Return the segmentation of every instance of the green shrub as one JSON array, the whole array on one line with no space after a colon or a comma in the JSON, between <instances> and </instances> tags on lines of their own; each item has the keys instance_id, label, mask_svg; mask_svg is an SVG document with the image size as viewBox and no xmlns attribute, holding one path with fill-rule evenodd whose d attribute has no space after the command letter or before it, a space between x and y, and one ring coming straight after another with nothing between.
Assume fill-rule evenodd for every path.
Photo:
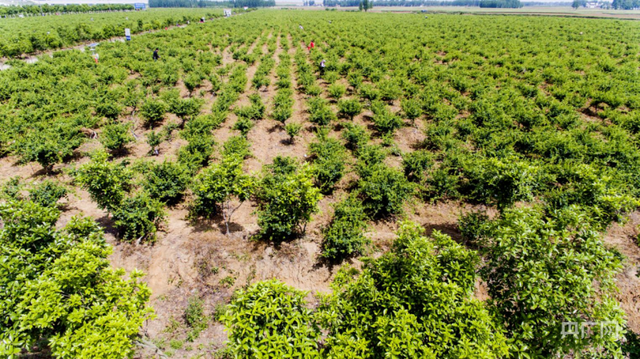
<instances>
[{"instance_id":1,"label":"green shrub","mask_svg":"<svg viewBox=\"0 0 640 359\"><path fill-rule=\"evenodd\" d=\"M289 238L293 234L303 233L312 214L318 210L318 203L322 196L319 190L313 186L313 176L312 169L306 164L299 166L286 160L276 159L273 166L269 166L257 190L256 197L258 201L258 223L261 228L262 237L270 240L279 241Z\"/></svg>"},{"instance_id":2,"label":"green shrub","mask_svg":"<svg viewBox=\"0 0 640 359\"><path fill-rule=\"evenodd\" d=\"M193 213L197 215L208 216L215 214L221 209L223 217L225 221L227 236L229 233L229 224L233 214L252 193L254 189L254 182L253 178L245 174L242 169L242 158L235 156L229 156L224 158L220 164L216 164L204 170L195 178L193 187L192 189L195 197L192 209ZM232 200L237 200L240 204L234 207L231 203Z\"/></svg>"},{"instance_id":3,"label":"green shrub","mask_svg":"<svg viewBox=\"0 0 640 359\"><path fill-rule=\"evenodd\" d=\"M193 172L195 172L203 166L207 164L213 151L214 142L212 136L208 135L203 136L198 136L190 138L189 143L185 146L181 147L178 153L178 162L184 165Z\"/></svg>"},{"instance_id":4,"label":"green shrub","mask_svg":"<svg viewBox=\"0 0 640 359\"><path fill-rule=\"evenodd\" d=\"M422 150L418 150L413 152L407 153L403 155L403 160L402 164L405 176L409 180L413 182L418 182L423 179L426 171L434 164L433 157L428 151Z\"/></svg>"},{"instance_id":5,"label":"green shrub","mask_svg":"<svg viewBox=\"0 0 640 359\"><path fill-rule=\"evenodd\" d=\"M293 144L296 136L298 136L298 135L302 129L302 124L298 123L290 122L285 125L285 130L290 137L290 138L289 142Z\"/></svg>"},{"instance_id":6,"label":"green shrub","mask_svg":"<svg viewBox=\"0 0 640 359\"><path fill-rule=\"evenodd\" d=\"M166 113L168 109L166 104L162 101L151 99L147 99L141 107L141 114L143 118L145 125L149 127L153 127L164 120Z\"/></svg>"},{"instance_id":7,"label":"green shrub","mask_svg":"<svg viewBox=\"0 0 640 359\"><path fill-rule=\"evenodd\" d=\"M345 129L341 135L347 142L346 145L349 149L357 151L359 148L364 146L368 143L370 138L368 133L365 127L361 125L350 123L345 123Z\"/></svg>"},{"instance_id":8,"label":"green shrub","mask_svg":"<svg viewBox=\"0 0 640 359\"><path fill-rule=\"evenodd\" d=\"M360 179L358 183L358 191L362 197L365 206L367 210L372 216L377 217L400 214L404 203L411 195L413 191L413 187L407 180L402 173L394 169L388 167L382 164L377 164L368 169L365 176Z\"/></svg>"},{"instance_id":9,"label":"green shrub","mask_svg":"<svg viewBox=\"0 0 640 359\"><path fill-rule=\"evenodd\" d=\"M92 200L97 204L99 208L113 212L121 203L131 187L132 172L126 168L124 163L108 162L109 156L106 152L101 151L94 154L91 161L83 165L78 169L73 172L74 180L89 192Z\"/></svg>"},{"instance_id":10,"label":"green shrub","mask_svg":"<svg viewBox=\"0 0 640 359\"><path fill-rule=\"evenodd\" d=\"M233 125L232 129L235 130L239 131L243 137L247 136L249 131L255 126L254 122L250 119L246 117L239 117L235 124Z\"/></svg>"},{"instance_id":11,"label":"green shrub","mask_svg":"<svg viewBox=\"0 0 640 359\"><path fill-rule=\"evenodd\" d=\"M33 201L33 202L45 207L56 207L58 201L63 198L67 196L68 192L66 187L56 182L50 180L46 180L41 182L29 189L29 200Z\"/></svg>"},{"instance_id":12,"label":"green shrub","mask_svg":"<svg viewBox=\"0 0 640 359\"><path fill-rule=\"evenodd\" d=\"M335 212L331 223L323 231L324 236L322 257L326 258L333 261L338 261L358 253L362 253L365 248L371 241L363 235L367 227L366 221L367 217L364 207L360 201L352 196L334 206Z\"/></svg>"},{"instance_id":13,"label":"green shrub","mask_svg":"<svg viewBox=\"0 0 640 359\"><path fill-rule=\"evenodd\" d=\"M357 99L342 99L338 101L339 114L344 117L348 117L351 120L362 111L362 106Z\"/></svg>"},{"instance_id":14,"label":"green shrub","mask_svg":"<svg viewBox=\"0 0 640 359\"><path fill-rule=\"evenodd\" d=\"M482 303L472 297L475 280L475 267L479 261L477 255L437 231L432 234L432 239L425 237L420 226L410 222L403 222L391 250L379 258L367 260L360 275L356 277L356 271L346 267L339 272L332 285L333 293L323 297L316 316L321 327L327 332L324 350L326 357L349 357L456 358L467 357L499 358L507 356L509 348L501 327Z\"/></svg>"},{"instance_id":15,"label":"green shrub","mask_svg":"<svg viewBox=\"0 0 640 359\"><path fill-rule=\"evenodd\" d=\"M345 95L346 91L346 90L345 86L337 83L333 83L335 84L330 85L328 89L329 94L332 98L339 99Z\"/></svg>"},{"instance_id":16,"label":"green shrub","mask_svg":"<svg viewBox=\"0 0 640 359\"><path fill-rule=\"evenodd\" d=\"M118 232L118 236L122 239L129 242L134 241L148 240L153 241L159 225L165 220L166 214L162 202L149 197L149 195L143 192L132 197L124 199L121 204L117 207L113 213L114 227Z\"/></svg>"},{"instance_id":17,"label":"green shrub","mask_svg":"<svg viewBox=\"0 0 640 359\"><path fill-rule=\"evenodd\" d=\"M311 143L309 147L310 154L315 157L313 163L313 171L316 183L323 193L330 193L333 189L335 185L344 175L346 154L343 145L337 140L319 136L319 141Z\"/></svg>"},{"instance_id":18,"label":"green shrub","mask_svg":"<svg viewBox=\"0 0 640 359\"><path fill-rule=\"evenodd\" d=\"M12 201L0 204L0 262L4 264L0 270L0 300L3 314L0 323L0 356L7 358L18 356L23 351L31 351L37 346L38 350L46 349L50 356L58 358L126 358L134 355L134 342L144 322L151 317L152 309L147 306L151 292L145 284L140 281L141 272L134 270L124 279L124 270L110 269L108 257L111 252L99 227L93 220L72 217L66 227L58 230L55 225L59 217L59 210L29 202Z\"/></svg>"},{"instance_id":19,"label":"green shrub","mask_svg":"<svg viewBox=\"0 0 640 359\"><path fill-rule=\"evenodd\" d=\"M201 332L207 328L209 319L209 316L205 315L204 310L204 301L195 296L189 298L187 307L185 309L183 316L186 323L191 329L188 334L187 340L191 342L198 338Z\"/></svg>"},{"instance_id":20,"label":"green shrub","mask_svg":"<svg viewBox=\"0 0 640 359\"><path fill-rule=\"evenodd\" d=\"M486 261L481 271L482 278L488 283L490 296L493 304L503 320L512 344L512 352L520 356L551 357L582 353L586 354L595 348L603 354L620 355L620 350L614 334L595 330L588 336L563 335L563 322L606 321L620 326L624 325L624 313L615 300L615 279L622 267L620 254L607 248L599 235L588 226L589 221L583 214L567 211L563 212L564 224L545 218L543 211L537 208L512 208L504 211L499 219L481 224L476 220L464 220L463 224L472 227L463 229L463 233L471 233L474 244L478 246Z\"/></svg>"},{"instance_id":21,"label":"green shrub","mask_svg":"<svg viewBox=\"0 0 640 359\"><path fill-rule=\"evenodd\" d=\"M151 147L151 153L155 155L159 155L157 148L163 141L163 137L158 133L154 131L150 131L146 136L148 145Z\"/></svg>"},{"instance_id":22,"label":"green shrub","mask_svg":"<svg viewBox=\"0 0 640 359\"><path fill-rule=\"evenodd\" d=\"M244 290L239 290L231 301L222 319L229 331L229 351L232 356L246 358L257 358L267 353L272 357L285 357L320 358L317 341L320 336L318 328L312 325L313 317L304 300L306 293L299 291L273 280L265 282L259 282Z\"/></svg>"},{"instance_id":23,"label":"green shrub","mask_svg":"<svg viewBox=\"0 0 640 359\"><path fill-rule=\"evenodd\" d=\"M223 146L223 156L228 157L235 156L241 159L243 159L251 156L251 152L250 148L251 146L249 142L245 137L241 136L233 136L226 141Z\"/></svg>"},{"instance_id":24,"label":"green shrub","mask_svg":"<svg viewBox=\"0 0 640 359\"><path fill-rule=\"evenodd\" d=\"M116 153L124 151L127 145L131 143L135 140L130 131L131 127L129 123L120 123L116 124L111 124L104 127L100 136L100 141L104 148L108 150L112 153Z\"/></svg>"},{"instance_id":25,"label":"green shrub","mask_svg":"<svg viewBox=\"0 0 640 359\"><path fill-rule=\"evenodd\" d=\"M152 198L168 204L175 204L181 199L190 182L191 176L189 172L183 165L173 162L165 161L159 164L153 164L144 172L145 178L143 183L143 187L150 196Z\"/></svg>"}]
</instances>

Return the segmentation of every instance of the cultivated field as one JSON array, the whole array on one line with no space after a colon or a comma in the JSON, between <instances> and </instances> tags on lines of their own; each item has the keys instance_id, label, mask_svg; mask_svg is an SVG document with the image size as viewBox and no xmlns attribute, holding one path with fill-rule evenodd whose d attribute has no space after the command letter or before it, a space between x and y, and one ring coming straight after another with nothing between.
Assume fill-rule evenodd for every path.
<instances>
[{"instance_id":1,"label":"cultivated field","mask_svg":"<svg viewBox=\"0 0 640 359\"><path fill-rule=\"evenodd\" d=\"M0 309L9 314L0 320L0 355L26 353L65 358L175 357L179 358L260 357L413 358L622 356L638 349L640 326L640 201L640 22L547 17L431 15L259 10L237 16L134 36L131 42L101 42L96 62L90 51L74 49L43 55L32 65L16 59L0 75L0 264ZM562 322L605 322L619 329L619 334L594 329L591 336L566 335Z\"/></svg>"}]
</instances>

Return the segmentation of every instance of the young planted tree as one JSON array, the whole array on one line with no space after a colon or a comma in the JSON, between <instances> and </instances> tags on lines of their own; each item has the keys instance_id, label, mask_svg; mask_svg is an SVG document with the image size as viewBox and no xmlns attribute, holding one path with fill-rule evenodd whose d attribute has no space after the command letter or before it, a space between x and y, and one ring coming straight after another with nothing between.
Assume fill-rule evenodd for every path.
<instances>
[{"instance_id":1,"label":"young planted tree","mask_svg":"<svg viewBox=\"0 0 640 359\"><path fill-rule=\"evenodd\" d=\"M367 227L366 219L368 219L361 201L354 197L349 197L334 206L334 215L331 223L323 231L324 236L322 257L326 258L332 261L338 261L358 253L362 253L367 245L370 243L370 239L365 237L364 233Z\"/></svg>"},{"instance_id":2,"label":"young planted tree","mask_svg":"<svg viewBox=\"0 0 640 359\"><path fill-rule=\"evenodd\" d=\"M59 200L67 196L68 192L67 188L59 183L50 180L46 180L41 182L29 189L29 200L33 201L33 202L45 207L55 208Z\"/></svg>"},{"instance_id":3,"label":"young planted tree","mask_svg":"<svg viewBox=\"0 0 640 359\"><path fill-rule=\"evenodd\" d=\"M368 166L360 171L362 177L358 183L358 190L363 200L364 205L372 216L382 216L393 215L401 213L403 204L413 194L413 186L407 180L402 173L381 163Z\"/></svg>"},{"instance_id":4,"label":"young planted tree","mask_svg":"<svg viewBox=\"0 0 640 359\"><path fill-rule=\"evenodd\" d=\"M164 120L167 109L167 105L163 102L158 100L152 99L147 99L143 104L141 108L141 114L144 120L145 125L149 127L153 127Z\"/></svg>"},{"instance_id":5,"label":"young planted tree","mask_svg":"<svg viewBox=\"0 0 640 359\"><path fill-rule=\"evenodd\" d=\"M149 152L156 156L160 153L159 152L157 148L163 141L163 136L159 133L155 131L150 131L146 136L148 145L151 147L151 152Z\"/></svg>"},{"instance_id":6,"label":"young planted tree","mask_svg":"<svg viewBox=\"0 0 640 359\"><path fill-rule=\"evenodd\" d=\"M306 163L300 166L294 161L279 157L274 160L273 165L267 167L268 172L264 176L256 194L258 202L258 223L261 228L262 237L272 240L281 241L296 233L304 233L306 226L312 214L319 210L317 205L322 196L319 190L313 186L313 171Z\"/></svg>"},{"instance_id":7,"label":"young planted tree","mask_svg":"<svg viewBox=\"0 0 640 359\"><path fill-rule=\"evenodd\" d=\"M422 115L422 108L420 102L414 99L403 99L401 103L402 110L407 118L414 124L416 119Z\"/></svg>"},{"instance_id":8,"label":"young planted tree","mask_svg":"<svg viewBox=\"0 0 640 359\"><path fill-rule=\"evenodd\" d=\"M298 123L290 122L285 125L285 129L286 133L290 136L289 143L293 145L296 136L298 136L302 128L302 124Z\"/></svg>"},{"instance_id":9,"label":"young planted tree","mask_svg":"<svg viewBox=\"0 0 640 359\"><path fill-rule=\"evenodd\" d=\"M615 278L622 268L620 254L606 247L600 235L589 226L589 219L582 214L568 210L562 212L561 220L549 219L540 208L524 208L506 209L500 217L490 222L487 217L472 214L462 218L461 226L464 236L478 247L486 261L481 271L481 275L488 285L492 304L504 322L508 336L511 340L513 355L519 357L562 357L566 355L590 356L597 352L599 357L617 357L621 355L616 331L593 330L589 336L563 334L563 322L606 322L621 328L625 324L624 313L615 299L616 291Z\"/></svg>"},{"instance_id":10,"label":"young planted tree","mask_svg":"<svg viewBox=\"0 0 640 359\"><path fill-rule=\"evenodd\" d=\"M147 305L151 293L147 286L140 281L141 272L134 270L124 279L124 270L110 269L108 258L111 252L98 225L92 220L73 217L63 229L55 228L60 214L55 208L41 206L32 202L12 201L0 204L0 221L4 224L0 230L0 263L0 301L3 314L0 318L0 356L4 358L14 358L36 349L40 356L43 351L56 358L130 358L134 352L134 342L143 323L151 317L152 311Z\"/></svg>"},{"instance_id":11,"label":"young planted tree","mask_svg":"<svg viewBox=\"0 0 640 359\"><path fill-rule=\"evenodd\" d=\"M173 113L181 119L180 128L184 128L185 121L195 118L199 114L204 103L203 99L197 98L190 98L186 99L178 99L172 102L168 111Z\"/></svg>"},{"instance_id":12,"label":"young planted tree","mask_svg":"<svg viewBox=\"0 0 640 359\"><path fill-rule=\"evenodd\" d=\"M348 117L352 121L355 116L359 114L362 110L362 106L357 99L342 99L338 101L339 114L344 117Z\"/></svg>"},{"instance_id":13,"label":"young planted tree","mask_svg":"<svg viewBox=\"0 0 640 359\"><path fill-rule=\"evenodd\" d=\"M114 123L116 124L111 124L104 127L99 139L101 143L110 153L115 154L121 153L126 150L126 147L135 140L130 132L131 124L129 123Z\"/></svg>"},{"instance_id":14,"label":"young planted tree","mask_svg":"<svg viewBox=\"0 0 640 359\"><path fill-rule=\"evenodd\" d=\"M191 179L190 171L184 166L178 163L164 160L161 164L151 164L145 171L145 180L143 183L143 188L152 198L168 204L175 204L181 199L189 184Z\"/></svg>"},{"instance_id":15,"label":"young planted tree","mask_svg":"<svg viewBox=\"0 0 640 359\"><path fill-rule=\"evenodd\" d=\"M454 242L450 237L435 231L431 238L425 237L423 228L415 223L403 222L391 250L379 258L367 260L360 275L356 277L357 271L347 268L340 271L332 285L332 294L323 297L316 316L321 327L326 333L323 355L329 358L360 357L385 358L389 357L404 358L499 358L507 356L509 347L502 327L481 301L473 298L472 294L476 278L475 267L479 261L475 253Z\"/></svg>"},{"instance_id":16,"label":"young planted tree","mask_svg":"<svg viewBox=\"0 0 640 359\"><path fill-rule=\"evenodd\" d=\"M313 325L313 316L306 304L305 299L306 293L287 286L277 281L273 280L265 282L259 282L243 290L239 290L226 308L222 321L229 330L229 351L234 357L251 358L256 358L268 353L273 358L279 357L321 358L317 341L320 336L319 328Z\"/></svg>"},{"instance_id":17,"label":"young planted tree","mask_svg":"<svg viewBox=\"0 0 640 359\"><path fill-rule=\"evenodd\" d=\"M113 212L114 226L118 232L118 236L122 239L129 242L136 240L136 243L140 243L143 239L154 240L158 227L166 219L166 213L162 202L151 198L144 191L132 197L126 198L122 202Z\"/></svg>"},{"instance_id":18,"label":"young planted tree","mask_svg":"<svg viewBox=\"0 0 640 359\"><path fill-rule=\"evenodd\" d=\"M93 154L91 161L83 165L72 173L76 182L82 185L82 187L88 191L93 201L96 202L99 208L112 212L121 204L130 189L131 185L132 172L121 163L109 162L109 156L104 150Z\"/></svg>"},{"instance_id":19,"label":"young planted tree","mask_svg":"<svg viewBox=\"0 0 640 359\"><path fill-rule=\"evenodd\" d=\"M237 156L230 156L224 158L220 164L216 164L209 167L202 171L196 178L192 189L195 197L193 205L194 214L208 216L217 213L221 208L226 230L226 235L230 234L229 225L233 214L250 196L253 191L254 185L254 179L250 176L243 173L242 166L242 159ZM240 203L235 206L232 203L234 200Z\"/></svg>"}]
</instances>

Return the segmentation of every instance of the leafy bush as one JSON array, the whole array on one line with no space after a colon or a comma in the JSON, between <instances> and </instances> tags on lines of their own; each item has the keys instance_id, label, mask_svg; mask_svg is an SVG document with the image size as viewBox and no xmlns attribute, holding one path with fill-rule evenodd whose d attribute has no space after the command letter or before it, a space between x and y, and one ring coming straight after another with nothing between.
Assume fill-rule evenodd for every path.
<instances>
[{"instance_id":1,"label":"leafy bush","mask_svg":"<svg viewBox=\"0 0 640 359\"><path fill-rule=\"evenodd\" d=\"M246 117L239 117L235 124L233 125L232 129L235 130L239 131L243 137L247 136L249 131L255 126L254 122L250 119Z\"/></svg>"},{"instance_id":2,"label":"leafy bush","mask_svg":"<svg viewBox=\"0 0 640 359\"><path fill-rule=\"evenodd\" d=\"M195 179L193 189L194 197L195 197L192 209L195 215L209 216L218 212L221 206L223 217L225 221L227 236L229 233L229 224L233 214L249 197L252 193L254 188L254 179L243 173L242 166L242 158L237 156L230 156L224 158L220 164L216 164L202 171ZM236 200L240 203L236 206L232 206L232 200Z\"/></svg>"},{"instance_id":3,"label":"leafy bush","mask_svg":"<svg viewBox=\"0 0 640 359\"><path fill-rule=\"evenodd\" d=\"M345 95L346 91L346 90L345 86L337 83L333 83L335 84L330 85L328 89L329 94L332 98L339 99Z\"/></svg>"},{"instance_id":4,"label":"leafy bush","mask_svg":"<svg viewBox=\"0 0 640 359\"><path fill-rule=\"evenodd\" d=\"M41 182L29 189L29 200L30 200L44 207L56 207L58 201L63 198L67 196L68 192L66 187L56 182L50 180L46 180Z\"/></svg>"},{"instance_id":5,"label":"leafy bush","mask_svg":"<svg viewBox=\"0 0 640 359\"><path fill-rule=\"evenodd\" d=\"M302 129L302 124L298 123L290 122L285 125L285 130L290 137L290 143L294 144L293 143L294 141L296 136L298 136L298 135Z\"/></svg>"},{"instance_id":6,"label":"leafy bush","mask_svg":"<svg viewBox=\"0 0 640 359\"><path fill-rule=\"evenodd\" d=\"M272 279L272 281L259 282L246 289L236 292L227 309L222 319L229 331L229 351L232 356L247 358L256 358L267 353L274 357L290 357L319 358L319 354L317 340L321 333L312 323L312 313L307 307L304 299L307 293L296 290Z\"/></svg>"},{"instance_id":7,"label":"leafy bush","mask_svg":"<svg viewBox=\"0 0 640 359\"><path fill-rule=\"evenodd\" d=\"M322 298L316 315L322 328L328 332L325 343L325 357L371 357L444 358L475 357L498 358L507 356L508 347L503 330L482 303L472 297L475 280L475 265L479 262L476 254L457 244L447 236L435 231L432 239L423 236L423 230L419 225L409 222L403 222L391 250L377 259L371 259L367 261L359 277L354 278L354 270L342 269L332 284L333 293Z\"/></svg>"},{"instance_id":8,"label":"leafy bush","mask_svg":"<svg viewBox=\"0 0 640 359\"><path fill-rule=\"evenodd\" d=\"M258 220L263 238L279 241L286 239L294 234L304 232L312 214L319 210L317 205L322 196L318 189L313 186L313 176L312 169L306 164L298 166L288 161L277 159L272 166L268 166L268 171L264 176L258 189L256 195L258 202Z\"/></svg>"},{"instance_id":9,"label":"leafy bush","mask_svg":"<svg viewBox=\"0 0 640 359\"><path fill-rule=\"evenodd\" d=\"M88 191L92 199L101 209L105 209L112 213L119 206L130 189L131 185L132 173L125 167L124 163L108 162L109 156L106 152L97 152L92 156L92 160L78 168L73 174L75 181Z\"/></svg>"},{"instance_id":10,"label":"leafy bush","mask_svg":"<svg viewBox=\"0 0 640 359\"><path fill-rule=\"evenodd\" d=\"M599 332L595 329L589 337L562 335L562 322L603 321L624 325L624 313L615 300L615 277L622 267L620 254L607 248L599 235L588 226L589 221L581 214L569 211L563 212L564 224L545 218L542 210L535 208L512 208L504 211L499 219L492 221L463 220L463 233L472 234L471 239L487 260L480 273L488 285L492 302L505 324L508 336L511 340L513 353L519 355L551 357L572 353L586 353L596 348L604 353L619 355L619 350L614 333Z\"/></svg>"},{"instance_id":11,"label":"leafy bush","mask_svg":"<svg viewBox=\"0 0 640 359\"><path fill-rule=\"evenodd\" d=\"M168 204L175 204L181 199L190 182L191 176L188 170L181 164L164 160L161 164L152 164L145 171L145 180L143 183L143 187L150 196L152 198Z\"/></svg>"},{"instance_id":12,"label":"leafy bush","mask_svg":"<svg viewBox=\"0 0 640 359\"><path fill-rule=\"evenodd\" d=\"M417 182L423 179L425 173L433 164L433 158L431 154L427 151L421 150L411 152L403 155L403 160L402 164L405 176L409 180L413 182Z\"/></svg>"},{"instance_id":13,"label":"leafy bush","mask_svg":"<svg viewBox=\"0 0 640 359\"><path fill-rule=\"evenodd\" d=\"M345 162L346 154L344 148L340 142L334 139L319 136L319 141L311 143L309 147L311 155L315 157L313 163L313 171L317 186L321 189L322 193L330 193L337 182L343 177L345 169Z\"/></svg>"},{"instance_id":14,"label":"leafy bush","mask_svg":"<svg viewBox=\"0 0 640 359\"><path fill-rule=\"evenodd\" d=\"M181 147L178 153L178 162L184 165L193 172L197 171L198 169L207 164L213 151L214 142L212 137L208 135L204 135L202 136L197 136L190 138L189 143L185 146Z\"/></svg>"},{"instance_id":15,"label":"leafy bush","mask_svg":"<svg viewBox=\"0 0 640 359\"><path fill-rule=\"evenodd\" d=\"M151 99L147 99L143 104L141 108L141 114L144 120L145 125L149 127L153 127L164 120L166 113L168 109L166 104L162 101Z\"/></svg>"},{"instance_id":16,"label":"leafy bush","mask_svg":"<svg viewBox=\"0 0 640 359\"><path fill-rule=\"evenodd\" d=\"M158 133L154 131L150 131L146 136L148 145L151 147L151 151L154 155L158 155L158 151L157 148L163 141L163 140L162 136Z\"/></svg>"},{"instance_id":17,"label":"leafy bush","mask_svg":"<svg viewBox=\"0 0 640 359\"><path fill-rule=\"evenodd\" d=\"M357 150L361 147L365 146L369 141L369 135L364 126L350 123L345 124L345 129L342 133L342 137L347 141L346 147L352 150Z\"/></svg>"},{"instance_id":18,"label":"leafy bush","mask_svg":"<svg viewBox=\"0 0 640 359\"><path fill-rule=\"evenodd\" d=\"M367 217L362 203L357 199L353 197L349 197L334 206L335 211L332 221L329 225L323 232L324 237L322 258L323 257L333 261L338 261L358 253L362 253L366 245L370 243L370 240L364 236L364 232L367 227L366 221Z\"/></svg>"},{"instance_id":19,"label":"leafy bush","mask_svg":"<svg viewBox=\"0 0 640 359\"><path fill-rule=\"evenodd\" d=\"M203 330L207 328L208 324L209 317L204 313L204 301L195 296L189 298L187 307L185 308L184 315L184 319L186 323L192 330L188 333L188 341L194 341L198 337Z\"/></svg>"},{"instance_id":20,"label":"leafy bush","mask_svg":"<svg viewBox=\"0 0 640 359\"><path fill-rule=\"evenodd\" d=\"M125 149L127 145L134 141L134 139L130 132L130 123L120 123L118 124L114 124L108 125L104 127L100 137L100 141L104 148L108 150L112 153L116 153L121 152Z\"/></svg>"},{"instance_id":21,"label":"leafy bush","mask_svg":"<svg viewBox=\"0 0 640 359\"><path fill-rule=\"evenodd\" d=\"M0 299L3 315L0 319L0 355L4 357L18 357L22 350L30 350L36 345L39 350L47 349L52 357L95 358L123 358L133 355L134 349L133 341L137 336L142 325L151 315L152 310L147 305L150 295L148 287L139 281L142 273L134 269L127 280L123 279L124 271L109 268L108 256L111 252L97 224L91 220L73 217L64 229L56 229L59 212L53 208L41 206L32 202L14 201L0 204L0 220L4 224L0 230L0 262L5 264L0 269Z\"/></svg>"},{"instance_id":22,"label":"leafy bush","mask_svg":"<svg viewBox=\"0 0 640 359\"><path fill-rule=\"evenodd\" d=\"M245 137L241 136L233 136L226 141L223 146L223 157L229 157L234 156L238 158L243 159L251 156L250 143Z\"/></svg>"},{"instance_id":23,"label":"leafy bush","mask_svg":"<svg viewBox=\"0 0 640 359\"><path fill-rule=\"evenodd\" d=\"M389 215L393 215L401 213L403 204L411 195L413 191L413 187L399 171L388 167L382 164L378 164L367 170L366 176L362 177L358 183L358 190L363 199L363 202L368 212L373 216L379 217Z\"/></svg>"},{"instance_id":24,"label":"leafy bush","mask_svg":"<svg viewBox=\"0 0 640 359\"><path fill-rule=\"evenodd\" d=\"M121 204L117 207L113 213L114 226L118 232L119 237L126 241L154 240L158 226L165 220L166 214L162 203L155 199L150 198L149 195L143 192L132 197L124 199Z\"/></svg>"},{"instance_id":25,"label":"leafy bush","mask_svg":"<svg viewBox=\"0 0 640 359\"><path fill-rule=\"evenodd\" d=\"M338 101L339 114L342 116L347 117L351 120L362 111L362 106L357 99L343 99Z\"/></svg>"}]
</instances>

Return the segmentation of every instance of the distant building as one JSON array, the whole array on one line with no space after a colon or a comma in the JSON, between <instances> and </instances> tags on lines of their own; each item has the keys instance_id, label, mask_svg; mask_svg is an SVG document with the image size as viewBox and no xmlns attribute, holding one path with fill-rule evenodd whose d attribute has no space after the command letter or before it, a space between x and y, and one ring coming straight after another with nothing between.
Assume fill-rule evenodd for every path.
<instances>
[{"instance_id":1,"label":"distant building","mask_svg":"<svg viewBox=\"0 0 640 359\"><path fill-rule=\"evenodd\" d=\"M145 3L134 3L134 9L137 10L145 10L147 6Z\"/></svg>"}]
</instances>

